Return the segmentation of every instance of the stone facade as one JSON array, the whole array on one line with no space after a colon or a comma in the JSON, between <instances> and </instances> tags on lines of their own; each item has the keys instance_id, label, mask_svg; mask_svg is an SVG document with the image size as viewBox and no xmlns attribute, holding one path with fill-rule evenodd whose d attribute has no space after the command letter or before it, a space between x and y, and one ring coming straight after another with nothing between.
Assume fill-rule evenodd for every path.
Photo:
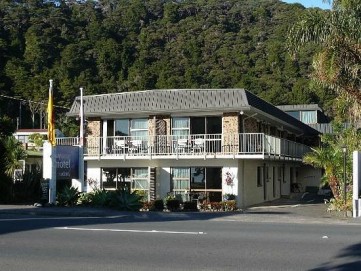
<instances>
[{"instance_id":1,"label":"stone facade","mask_svg":"<svg viewBox=\"0 0 361 271\"><path fill-rule=\"evenodd\" d=\"M87 129L87 136L90 137L99 137L101 136L100 131L101 133L101 120L99 119L90 119L92 120L88 120Z\"/></svg>"},{"instance_id":2,"label":"stone facade","mask_svg":"<svg viewBox=\"0 0 361 271\"><path fill-rule=\"evenodd\" d=\"M148 121L148 135L151 137L155 135L155 128L156 122L155 124L156 119L155 121L154 116L149 116Z\"/></svg>"},{"instance_id":3,"label":"stone facade","mask_svg":"<svg viewBox=\"0 0 361 271\"><path fill-rule=\"evenodd\" d=\"M99 119L88 119L86 131L86 142L85 147L86 145L86 152L91 155L96 155L100 153L100 148L101 126L101 120Z\"/></svg>"},{"instance_id":4,"label":"stone facade","mask_svg":"<svg viewBox=\"0 0 361 271\"><path fill-rule=\"evenodd\" d=\"M169 135L171 134L170 127L170 116L150 116L148 122L148 133L150 136L157 135Z\"/></svg>"},{"instance_id":5,"label":"stone facade","mask_svg":"<svg viewBox=\"0 0 361 271\"><path fill-rule=\"evenodd\" d=\"M240 132L239 121L239 116L238 112L234 112L230 113L224 113L223 116L222 128L223 134L223 139L222 146L225 152L238 152L238 133Z\"/></svg>"},{"instance_id":6,"label":"stone facade","mask_svg":"<svg viewBox=\"0 0 361 271\"><path fill-rule=\"evenodd\" d=\"M148 123L148 133L150 137L151 145L155 147L159 152L164 152L167 145L170 146L170 141L171 141L169 136L171 135L170 124L170 116L149 116ZM164 137L155 137L157 136L161 136L164 135Z\"/></svg>"}]
</instances>

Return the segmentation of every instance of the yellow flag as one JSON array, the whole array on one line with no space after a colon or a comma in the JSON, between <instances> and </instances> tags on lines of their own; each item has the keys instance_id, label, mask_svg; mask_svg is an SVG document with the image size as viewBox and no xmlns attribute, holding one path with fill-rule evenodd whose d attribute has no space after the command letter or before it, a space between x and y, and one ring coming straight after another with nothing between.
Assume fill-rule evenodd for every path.
<instances>
[{"instance_id":1,"label":"yellow flag","mask_svg":"<svg viewBox=\"0 0 361 271\"><path fill-rule=\"evenodd\" d=\"M48 141L54 146L56 145L55 134L54 114L53 109L53 89L52 80L48 80L50 81L49 96L47 111L48 117L48 126L47 124L48 130Z\"/></svg>"}]
</instances>

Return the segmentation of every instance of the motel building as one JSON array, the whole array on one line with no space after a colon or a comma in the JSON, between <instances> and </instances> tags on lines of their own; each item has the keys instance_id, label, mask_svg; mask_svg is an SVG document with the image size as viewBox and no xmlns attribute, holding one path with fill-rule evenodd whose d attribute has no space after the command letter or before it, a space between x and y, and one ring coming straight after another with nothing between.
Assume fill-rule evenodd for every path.
<instances>
[{"instance_id":1,"label":"motel building","mask_svg":"<svg viewBox=\"0 0 361 271\"><path fill-rule=\"evenodd\" d=\"M237 205L241 208L291 195L295 187L318 186L322 172L302 163L303 155L319 144L319 132L311 127L244 89L165 89L83 96L83 103L87 125L83 151L85 176L84 191L90 191L96 186L103 189L115 189L126 186L132 191L141 190L151 200L159 199L171 194L185 201L196 200L200 198L213 202L221 201L226 193L236 195ZM57 145L79 145L79 138L57 138ZM73 103L68 115L74 117L80 116L80 96Z\"/></svg>"}]
</instances>

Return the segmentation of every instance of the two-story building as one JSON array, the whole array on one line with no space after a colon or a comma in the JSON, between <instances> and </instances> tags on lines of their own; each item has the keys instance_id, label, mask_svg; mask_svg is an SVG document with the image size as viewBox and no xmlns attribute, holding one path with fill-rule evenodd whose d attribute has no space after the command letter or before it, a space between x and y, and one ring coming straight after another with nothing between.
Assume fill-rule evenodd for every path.
<instances>
[{"instance_id":1,"label":"two-story building","mask_svg":"<svg viewBox=\"0 0 361 271\"><path fill-rule=\"evenodd\" d=\"M302 165L302 156L318 143L319 132L244 89L165 89L83 96L84 112L87 121L84 154L86 178L97 182L98 186L105 189L115 189L122 186L128 186L133 190L142 190L151 199L162 198L171 193L188 200L203 197L210 201L221 201L225 194L236 194L239 208L290 195L292 184L302 181L298 177L300 173L319 182L319 173ZM80 98L77 96L68 115L77 117L80 110ZM76 144L76 139L57 139L57 144Z\"/></svg>"}]
</instances>

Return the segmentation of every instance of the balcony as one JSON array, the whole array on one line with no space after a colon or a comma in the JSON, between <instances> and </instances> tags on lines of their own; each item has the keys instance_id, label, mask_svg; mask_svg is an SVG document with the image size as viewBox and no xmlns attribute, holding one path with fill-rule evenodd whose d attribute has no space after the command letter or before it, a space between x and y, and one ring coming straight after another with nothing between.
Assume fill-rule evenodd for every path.
<instances>
[{"instance_id":1,"label":"balcony","mask_svg":"<svg viewBox=\"0 0 361 271\"><path fill-rule=\"evenodd\" d=\"M105 159L188 159L192 158L199 159L230 158L260 158L262 159L267 158L300 160L304 154L310 151L310 147L302 144L285 139L279 138L261 133L243 133L230 135L224 134L211 134L180 136L162 135L143 137L126 136L100 137L89 137L85 138L84 154L87 160L100 158ZM79 145L79 138L57 138L57 145Z\"/></svg>"}]
</instances>

